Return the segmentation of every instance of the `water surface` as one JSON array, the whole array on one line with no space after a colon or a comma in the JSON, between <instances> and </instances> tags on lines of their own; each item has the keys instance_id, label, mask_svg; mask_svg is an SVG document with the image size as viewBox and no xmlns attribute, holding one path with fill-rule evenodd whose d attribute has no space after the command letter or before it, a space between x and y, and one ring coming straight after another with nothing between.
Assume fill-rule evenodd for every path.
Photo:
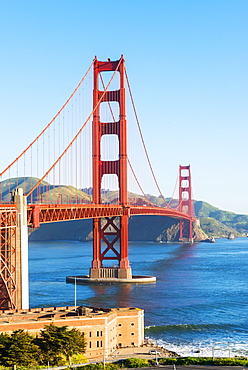
<instances>
[{"instance_id":1,"label":"water surface","mask_svg":"<svg viewBox=\"0 0 248 370\"><path fill-rule=\"evenodd\" d=\"M129 255L133 273L139 275L152 275L157 277L157 282L153 284L135 285L130 284L112 285L77 285L76 290L77 305L82 305L102 307L139 307L145 310L146 335L158 343L176 351L181 354L190 354L200 351L201 355L213 355L217 356L226 355L248 355L248 279L247 275L248 265L248 238L240 238L235 240L219 239L215 244L201 243L192 245L134 242L129 243ZM66 284L66 276L88 274L92 256L92 243L87 243L62 241L52 242L31 242L29 246L30 306L35 307L75 305L75 292L73 284Z\"/></svg>"}]
</instances>

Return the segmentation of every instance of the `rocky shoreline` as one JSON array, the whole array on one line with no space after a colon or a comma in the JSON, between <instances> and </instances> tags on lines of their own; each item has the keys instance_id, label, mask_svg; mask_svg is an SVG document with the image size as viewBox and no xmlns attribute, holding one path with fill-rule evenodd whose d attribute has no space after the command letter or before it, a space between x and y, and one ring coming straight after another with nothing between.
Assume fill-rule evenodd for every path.
<instances>
[{"instance_id":1,"label":"rocky shoreline","mask_svg":"<svg viewBox=\"0 0 248 370\"><path fill-rule=\"evenodd\" d=\"M131 357L147 359L153 359L156 355L156 354L151 354L149 353L153 350L157 351L157 356L158 357L165 357L170 358L181 357L176 352L172 351L169 350L157 345L151 344L144 344L143 346L137 347L132 347L120 348L113 352L110 358L114 360L121 359L131 358Z\"/></svg>"}]
</instances>

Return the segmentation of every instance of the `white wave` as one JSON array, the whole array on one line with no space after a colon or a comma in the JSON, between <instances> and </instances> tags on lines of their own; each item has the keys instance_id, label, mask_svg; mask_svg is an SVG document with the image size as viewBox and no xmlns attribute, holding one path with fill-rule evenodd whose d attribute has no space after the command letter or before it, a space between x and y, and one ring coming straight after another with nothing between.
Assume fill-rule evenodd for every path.
<instances>
[{"instance_id":1,"label":"white wave","mask_svg":"<svg viewBox=\"0 0 248 370\"><path fill-rule=\"evenodd\" d=\"M232 358L235 357L243 356L248 357L248 343L225 343L227 342L219 343L195 343L189 344L183 345L185 344L168 343L162 340L155 340L156 344L169 350L175 352L179 355L183 357L191 356L192 357L219 357L217 358L230 357Z\"/></svg>"}]
</instances>

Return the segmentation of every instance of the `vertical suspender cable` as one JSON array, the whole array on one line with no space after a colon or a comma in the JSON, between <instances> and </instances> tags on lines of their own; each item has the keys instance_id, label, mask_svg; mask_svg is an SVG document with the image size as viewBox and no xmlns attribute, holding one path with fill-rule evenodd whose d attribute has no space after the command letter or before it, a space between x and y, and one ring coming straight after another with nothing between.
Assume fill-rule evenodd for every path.
<instances>
[{"instance_id":1,"label":"vertical suspender cable","mask_svg":"<svg viewBox=\"0 0 248 370\"><path fill-rule=\"evenodd\" d=\"M2 176L13 164L17 162L18 159L22 157L27 150L38 140L38 138L42 136L45 131L49 128L61 111L66 107L69 102L81 85L85 79L92 67L94 63L94 59L93 61L82 79L81 80L73 92L62 107L54 117L49 123L41 132L31 143L12 163L11 161L11 164L5 168L5 170L0 173L0 176Z\"/></svg>"},{"instance_id":2,"label":"vertical suspender cable","mask_svg":"<svg viewBox=\"0 0 248 370\"><path fill-rule=\"evenodd\" d=\"M61 160L71 147L82 131L85 127L104 98L106 94L106 92L110 85L119 67L121 60L120 58L120 61L117 66L108 84L104 90L102 95L98 102L91 112L77 133L70 142L61 154L53 164L41 178L33 188L28 192L27 196L38 187L41 182L51 171L58 163Z\"/></svg>"}]
</instances>

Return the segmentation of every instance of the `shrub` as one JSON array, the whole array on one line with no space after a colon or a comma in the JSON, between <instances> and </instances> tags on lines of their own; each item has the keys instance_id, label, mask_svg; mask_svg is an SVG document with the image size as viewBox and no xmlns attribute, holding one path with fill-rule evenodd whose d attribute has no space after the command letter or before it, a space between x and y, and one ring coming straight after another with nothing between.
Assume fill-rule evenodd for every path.
<instances>
[{"instance_id":1,"label":"shrub","mask_svg":"<svg viewBox=\"0 0 248 370\"><path fill-rule=\"evenodd\" d=\"M159 360L159 364L164 365L173 365L173 364L182 366L199 364L197 365L205 365L226 366L241 366L243 367L248 366L248 359L246 358L214 358L214 359L210 357L181 357L179 358L163 358Z\"/></svg>"},{"instance_id":2,"label":"shrub","mask_svg":"<svg viewBox=\"0 0 248 370\"><path fill-rule=\"evenodd\" d=\"M122 365L127 368L138 368L145 367L149 366L148 360L139 358L129 358L124 360L123 359Z\"/></svg>"}]
</instances>

